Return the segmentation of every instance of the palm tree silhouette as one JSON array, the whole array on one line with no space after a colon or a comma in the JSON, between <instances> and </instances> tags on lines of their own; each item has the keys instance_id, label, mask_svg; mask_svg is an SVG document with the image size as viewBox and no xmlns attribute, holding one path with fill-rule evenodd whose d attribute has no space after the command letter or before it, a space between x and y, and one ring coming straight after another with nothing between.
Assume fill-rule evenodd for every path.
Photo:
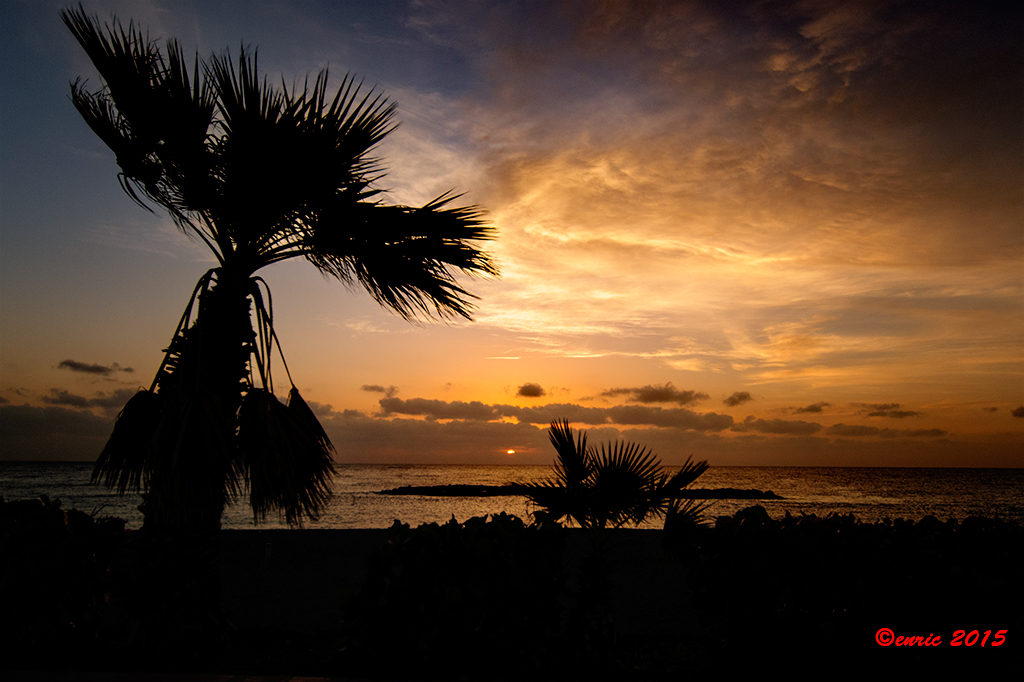
<instances>
[{"instance_id":1,"label":"palm tree silhouette","mask_svg":"<svg viewBox=\"0 0 1024 682\"><path fill-rule=\"evenodd\" d=\"M677 473L670 477L662 471L660 460L647 448L634 443L620 441L601 445L598 450L588 445L586 431L574 433L566 419L550 423L549 438L557 454L552 476L545 480L520 484L528 500L542 510L533 515L553 520L566 519L592 531L595 537L607 537L604 531L615 529L627 523L640 524L648 519L669 515L699 514L700 509L680 499L684 489L708 469L707 461L694 462L688 459Z\"/></svg>"},{"instance_id":2,"label":"palm tree silhouette","mask_svg":"<svg viewBox=\"0 0 1024 682\"><path fill-rule=\"evenodd\" d=\"M256 521L277 510L291 523L318 516L329 500L333 445L292 383L287 406L275 398L271 372L271 350L279 350L267 284L254 273L270 264L300 256L347 286L362 285L379 303L409 320L418 316L471 319L472 295L456 283L456 273L497 275L496 266L474 243L495 238L476 207L450 207L455 196L446 194L419 208L384 204L375 183L385 174L372 149L394 129L394 104L346 76L334 96L329 96L327 71L292 87L275 88L258 75L256 55L243 50L235 61L226 53L188 67L179 43L168 40L165 53L133 24L102 24L79 8L62 11L62 18L101 75L104 87L90 91L80 79L72 84L72 101L90 127L116 155L121 187L137 203L150 210L146 200L166 209L180 230L204 241L219 263L199 280L149 390L140 390L125 406L94 469L93 478L119 490L144 489L144 526L163 532L215 532L226 502L246 491Z\"/></svg>"}]
</instances>

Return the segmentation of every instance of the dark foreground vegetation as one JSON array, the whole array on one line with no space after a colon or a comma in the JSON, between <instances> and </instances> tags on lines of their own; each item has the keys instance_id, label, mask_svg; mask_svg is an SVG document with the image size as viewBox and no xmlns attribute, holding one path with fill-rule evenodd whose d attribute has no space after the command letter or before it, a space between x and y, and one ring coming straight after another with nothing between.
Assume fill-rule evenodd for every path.
<instances>
[{"instance_id":1,"label":"dark foreground vegetation","mask_svg":"<svg viewBox=\"0 0 1024 682\"><path fill-rule=\"evenodd\" d=\"M1018 523L977 517L945 522L932 517L867 524L849 516L771 518L758 506L704 525L654 530L618 530L603 538L551 523L529 525L506 514L414 528L398 523L386 531L227 531L220 564L225 593L226 628L177 634L176 652L138 638L135 630L145 594L133 554L134 535L117 519L97 519L45 499L0 504L2 667L11 670L175 671L368 677L496 679L676 679L685 674L729 671L891 669L920 672L962 668L976 673L1021 671L1024 602L1018 574L1024 562L1024 530ZM940 646L882 647L875 640L881 627L901 636L941 639ZM950 646L957 630L964 630L959 647ZM993 647L999 630L1005 630L1001 646Z\"/></svg>"}]
</instances>

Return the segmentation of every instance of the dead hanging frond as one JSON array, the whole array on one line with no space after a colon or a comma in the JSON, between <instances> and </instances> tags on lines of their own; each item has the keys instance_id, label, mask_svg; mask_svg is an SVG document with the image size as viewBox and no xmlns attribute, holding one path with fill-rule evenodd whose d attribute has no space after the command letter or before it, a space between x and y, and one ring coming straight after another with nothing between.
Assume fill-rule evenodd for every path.
<instances>
[{"instance_id":1,"label":"dead hanging frond","mask_svg":"<svg viewBox=\"0 0 1024 682\"><path fill-rule=\"evenodd\" d=\"M304 517L315 520L326 507L331 495L334 449L324 429L292 383L287 406L281 403L274 394L271 366L272 350L276 346L290 383L292 379L273 325L273 304L269 287L261 277L252 277L250 294L254 305L257 328L256 364L263 388L250 387L240 406L238 424L238 443L242 469L249 488L250 502L255 522L260 523L273 510L280 512L289 524L301 524Z\"/></svg>"},{"instance_id":2,"label":"dead hanging frond","mask_svg":"<svg viewBox=\"0 0 1024 682\"><path fill-rule=\"evenodd\" d=\"M249 488L250 503L256 523L265 520L268 513L275 510L281 513L289 524L301 524L304 517L315 521L326 507L331 495L331 479L333 475L333 446L312 412L293 386L287 407L271 393L259 388L252 388L244 398L239 413L238 443L242 469Z\"/></svg>"},{"instance_id":3,"label":"dead hanging frond","mask_svg":"<svg viewBox=\"0 0 1024 682\"><path fill-rule=\"evenodd\" d=\"M96 462L91 478L92 483L101 483L123 495L129 490L141 491L148 480L155 434L165 402L163 396L146 389L140 389L123 407L116 420L112 434Z\"/></svg>"},{"instance_id":4,"label":"dead hanging frond","mask_svg":"<svg viewBox=\"0 0 1024 682\"><path fill-rule=\"evenodd\" d=\"M254 303L254 308L257 325L257 345L255 349L255 362L262 387L272 395L274 391L271 368L272 352L274 339L273 324L273 309L271 293L269 288L261 277L253 277L250 281L250 295ZM261 282L266 290L266 306L260 289Z\"/></svg>"},{"instance_id":5,"label":"dead hanging frond","mask_svg":"<svg viewBox=\"0 0 1024 682\"><path fill-rule=\"evenodd\" d=\"M257 341L256 364L260 376L261 386L273 394L273 379L271 369L272 351L275 344L290 384L294 389L294 384L279 340L274 329L273 318L273 303L270 288L262 277L252 277L250 295L253 299L257 325ZM265 298L261 291L260 285L266 290Z\"/></svg>"}]
</instances>

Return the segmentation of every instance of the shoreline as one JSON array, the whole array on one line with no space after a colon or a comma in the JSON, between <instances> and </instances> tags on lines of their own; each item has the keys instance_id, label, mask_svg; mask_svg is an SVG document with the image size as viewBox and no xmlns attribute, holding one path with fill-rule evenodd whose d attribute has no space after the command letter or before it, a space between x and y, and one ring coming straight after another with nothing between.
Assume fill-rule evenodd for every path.
<instances>
[{"instance_id":1,"label":"shoreline","mask_svg":"<svg viewBox=\"0 0 1024 682\"><path fill-rule=\"evenodd\" d=\"M444 497L480 497L529 496L529 487L514 482L498 485L457 484L435 485L407 485L373 492L378 495L393 495L397 496L414 495ZM744 489L727 487L714 489L692 488L682 490L677 497L681 499L696 499L700 500L721 499L766 500L786 500L770 490Z\"/></svg>"}]
</instances>

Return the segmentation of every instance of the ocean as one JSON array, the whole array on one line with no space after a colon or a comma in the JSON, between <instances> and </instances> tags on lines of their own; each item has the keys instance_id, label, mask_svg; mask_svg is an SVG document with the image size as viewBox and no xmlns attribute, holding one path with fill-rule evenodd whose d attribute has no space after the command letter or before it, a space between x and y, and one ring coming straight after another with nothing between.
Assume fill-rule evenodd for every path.
<instances>
[{"instance_id":1,"label":"ocean","mask_svg":"<svg viewBox=\"0 0 1024 682\"><path fill-rule=\"evenodd\" d=\"M865 523L900 518L916 521L928 514L944 520L974 515L1012 519L1024 525L1024 469L927 468L735 467L712 467L691 487L772 490L785 500L715 500L705 515L711 519L760 503L772 517L805 514L852 513ZM380 496L377 491L409 485L481 484L492 485L542 479L551 472L548 466L480 466L339 464L331 504L318 521L304 523L305 527L335 529L386 528L396 520L414 526L503 512L527 519L531 510L524 498L515 496L489 497ZM45 496L61 500L64 509L75 508L99 516L115 516L125 519L131 529L141 526L138 495L119 496L89 482L92 463L73 462L0 462L0 493L7 501ZM222 527L229 529L254 529L252 514L242 501L227 508ZM282 520L270 517L259 528L287 528ZM661 520L653 520L644 527L660 528Z\"/></svg>"}]
</instances>

